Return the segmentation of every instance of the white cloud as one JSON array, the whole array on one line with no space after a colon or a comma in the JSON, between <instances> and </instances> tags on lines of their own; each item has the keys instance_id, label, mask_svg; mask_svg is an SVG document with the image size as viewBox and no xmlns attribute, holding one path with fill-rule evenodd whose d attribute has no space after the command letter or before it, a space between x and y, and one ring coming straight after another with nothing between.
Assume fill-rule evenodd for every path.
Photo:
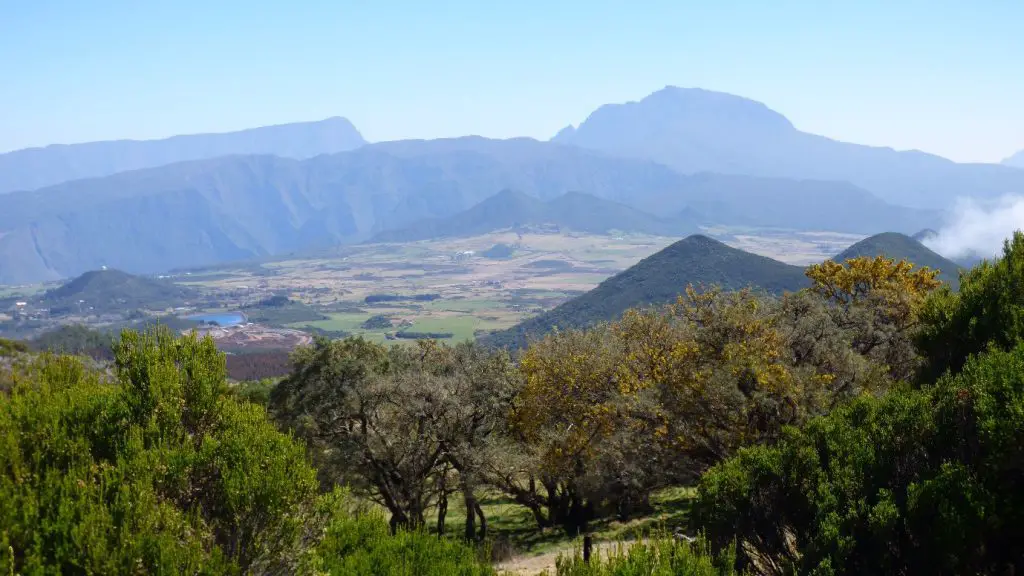
<instances>
[{"instance_id":1,"label":"white cloud","mask_svg":"<svg viewBox=\"0 0 1024 576\"><path fill-rule=\"evenodd\" d=\"M962 198L958 200L948 224L938 231L938 235L924 242L929 248L949 258L976 256L987 258L995 256L1001 252L1004 240L1011 236L1014 231L1024 229L1024 196L1006 196L999 199L983 203L970 198Z\"/></svg>"}]
</instances>

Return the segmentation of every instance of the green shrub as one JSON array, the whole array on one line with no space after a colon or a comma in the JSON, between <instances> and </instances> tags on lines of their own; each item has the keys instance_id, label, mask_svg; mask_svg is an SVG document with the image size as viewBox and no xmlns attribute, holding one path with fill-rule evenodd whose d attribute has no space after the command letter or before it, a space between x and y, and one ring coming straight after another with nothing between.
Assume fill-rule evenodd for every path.
<instances>
[{"instance_id":1,"label":"green shrub","mask_svg":"<svg viewBox=\"0 0 1024 576\"><path fill-rule=\"evenodd\" d=\"M24 353L28 351L28 346L23 342L0 338L0 357L6 357L13 356L20 353Z\"/></svg>"},{"instance_id":2,"label":"green shrub","mask_svg":"<svg viewBox=\"0 0 1024 576\"><path fill-rule=\"evenodd\" d=\"M60 573L227 574L295 566L302 547L304 509L316 495L315 471L307 463L303 447L277 431L262 408L225 396L223 359L209 339L175 338L166 331L142 335L126 332L117 348L116 383L105 382L73 357L42 355L20 370L10 393L0 399L0 547L14 551L0 557L0 571L27 574Z\"/></svg>"},{"instance_id":3,"label":"green shrub","mask_svg":"<svg viewBox=\"0 0 1024 576\"><path fill-rule=\"evenodd\" d=\"M983 352L990 347L1007 350L1024 340L1024 235L1019 231L1005 242L1002 257L990 262L986 261L961 275L959 292L953 292L947 287L932 294L927 300L920 316L922 328L916 342L926 362L923 372L923 381L933 381L947 371L958 372L970 356Z\"/></svg>"},{"instance_id":4,"label":"green shrub","mask_svg":"<svg viewBox=\"0 0 1024 576\"><path fill-rule=\"evenodd\" d=\"M923 390L896 390L881 398L861 398L798 430L790 430L776 446L751 448L703 475L691 518L720 547L737 540L741 565L764 573L843 574L998 574L1024 571L1024 385L1024 348L1023 344L1010 352L995 351L968 361L961 374L944 378Z\"/></svg>"},{"instance_id":5,"label":"green shrub","mask_svg":"<svg viewBox=\"0 0 1024 576\"><path fill-rule=\"evenodd\" d=\"M329 518L323 538L317 549L316 570L334 575L413 576L481 576L495 574L490 566L479 561L476 551L462 542L439 537L422 530L407 531L401 530L392 535L385 517L380 511L350 511L342 492L336 492L325 497L320 506L326 507Z\"/></svg>"}]
</instances>

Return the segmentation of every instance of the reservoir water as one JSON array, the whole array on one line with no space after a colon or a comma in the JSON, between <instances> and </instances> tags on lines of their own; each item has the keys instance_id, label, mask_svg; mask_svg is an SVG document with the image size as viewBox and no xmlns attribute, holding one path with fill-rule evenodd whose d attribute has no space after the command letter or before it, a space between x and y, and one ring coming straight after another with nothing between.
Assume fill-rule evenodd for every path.
<instances>
[{"instance_id":1,"label":"reservoir water","mask_svg":"<svg viewBox=\"0 0 1024 576\"><path fill-rule=\"evenodd\" d=\"M239 312L226 312L224 313L216 313L192 315L184 317L185 319L200 322L207 322L205 323L215 322L222 327L233 326L245 323L246 319L245 315Z\"/></svg>"}]
</instances>

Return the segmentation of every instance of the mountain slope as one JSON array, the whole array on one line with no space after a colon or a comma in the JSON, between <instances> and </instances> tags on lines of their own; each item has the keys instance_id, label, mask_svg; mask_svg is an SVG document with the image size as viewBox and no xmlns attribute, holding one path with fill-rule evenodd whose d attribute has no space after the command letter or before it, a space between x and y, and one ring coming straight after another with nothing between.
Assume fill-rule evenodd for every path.
<instances>
[{"instance_id":1,"label":"mountain slope","mask_svg":"<svg viewBox=\"0 0 1024 576\"><path fill-rule=\"evenodd\" d=\"M125 171L159 166L185 161L206 159L235 154L267 154L299 159L355 149L366 143L356 128L345 118L335 117L324 120L263 127L233 132L174 136L166 139L137 141L127 140L97 142L26 149L0 154L0 193L18 190L31 190L68 181L109 175Z\"/></svg>"},{"instance_id":2,"label":"mountain slope","mask_svg":"<svg viewBox=\"0 0 1024 576\"><path fill-rule=\"evenodd\" d=\"M690 283L696 287L717 285L725 289L758 288L774 294L801 289L809 283L802 268L736 249L702 235L691 235L646 258L630 268L606 280L592 290L538 316L527 320L512 328L490 334L480 339L485 345L500 347L523 347L531 337L541 337L555 327L563 329L582 327L599 322L613 320L629 308L672 302Z\"/></svg>"},{"instance_id":3,"label":"mountain slope","mask_svg":"<svg viewBox=\"0 0 1024 576\"><path fill-rule=\"evenodd\" d=\"M861 256L874 257L879 255L898 260L906 260L918 266L940 271L939 278L948 283L955 289L959 286L959 276L960 266L931 250L914 238L898 233L882 233L867 238L854 244L839 254L833 259L838 262Z\"/></svg>"},{"instance_id":4,"label":"mountain slope","mask_svg":"<svg viewBox=\"0 0 1024 576\"><path fill-rule=\"evenodd\" d=\"M682 219L664 220L624 205L579 192L570 192L546 202L517 191L505 190L461 212L446 218L434 218L419 221L408 227L383 232L371 238L372 242L406 242L445 237L466 237L484 234L496 230L529 226L551 225L580 232L603 233L613 230L672 236L681 235L694 229L695 225Z\"/></svg>"},{"instance_id":5,"label":"mountain slope","mask_svg":"<svg viewBox=\"0 0 1024 576\"><path fill-rule=\"evenodd\" d=\"M167 281L136 276L117 270L96 270L87 272L55 289L49 290L41 295L39 303L56 313L62 310L76 311L81 307L94 313L111 312L121 313L134 308L161 310L170 307L179 306L198 297L199 293L193 288L174 284Z\"/></svg>"},{"instance_id":6,"label":"mountain slope","mask_svg":"<svg viewBox=\"0 0 1024 576\"><path fill-rule=\"evenodd\" d=\"M688 177L651 161L612 157L602 153L526 139L498 141L474 137L439 141L408 141L365 146L353 151L299 160L270 156L231 156L176 164L65 183L34 191L0 194L0 284L60 279L105 266L135 273L155 273L178 267L192 267L363 241L384 230L400 229L423 219L450 217L479 203L498 190L509 188L546 201L576 190L670 219L685 211L691 220L695 212L707 223L871 233L892 230L911 232L933 224L936 214L889 205L850 184L702 174Z\"/></svg>"},{"instance_id":7,"label":"mountain slope","mask_svg":"<svg viewBox=\"0 0 1024 576\"><path fill-rule=\"evenodd\" d=\"M1003 165L1015 168L1019 168L1024 169L1024 150L1023 150L1003 160L1002 163Z\"/></svg>"},{"instance_id":8,"label":"mountain slope","mask_svg":"<svg viewBox=\"0 0 1024 576\"><path fill-rule=\"evenodd\" d=\"M669 86L636 102L604 105L596 110L577 128L563 130L554 138L555 142L598 150L620 156L655 160L685 173L712 172L769 177L845 181L875 193L888 202L921 208L946 208L959 196L995 197L1024 190L1024 173L1005 166L982 164L958 164L943 158L917 151L903 151L846 143L799 131L783 116L759 102L728 94Z\"/></svg>"}]
</instances>

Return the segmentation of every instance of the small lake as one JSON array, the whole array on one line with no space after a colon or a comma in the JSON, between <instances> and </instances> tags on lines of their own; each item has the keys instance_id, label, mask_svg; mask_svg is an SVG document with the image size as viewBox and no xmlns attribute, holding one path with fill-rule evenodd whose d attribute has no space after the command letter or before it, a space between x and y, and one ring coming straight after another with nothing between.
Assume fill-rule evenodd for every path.
<instances>
[{"instance_id":1,"label":"small lake","mask_svg":"<svg viewBox=\"0 0 1024 576\"><path fill-rule=\"evenodd\" d=\"M224 313L219 313L201 314L186 316L183 319L208 323L214 322L221 326L227 327L242 324L246 322L246 316L239 312L228 312Z\"/></svg>"}]
</instances>

